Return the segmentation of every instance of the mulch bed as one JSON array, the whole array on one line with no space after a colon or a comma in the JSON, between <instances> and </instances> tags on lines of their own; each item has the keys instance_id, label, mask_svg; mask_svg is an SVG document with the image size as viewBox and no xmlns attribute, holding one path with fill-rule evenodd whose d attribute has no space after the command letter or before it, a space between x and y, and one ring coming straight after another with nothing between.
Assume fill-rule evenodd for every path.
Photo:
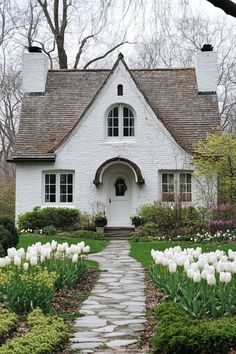
<instances>
[{"instance_id":1,"label":"mulch bed","mask_svg":"<svg viewBox=\"0 0 236 354\"><path fill-rule=\"evenodd\" d=\"M53 303L52 307L55 314L62 315L67 323L71 324L75 318L79 317L78 313L81 306L83 302L88 297L96 282L98 278L99 272L97 268L89 268L87 272L83 278L79 282L74 289L62 289L56 292L55 297L54 295Z\"/></svg>"}]
</instances>

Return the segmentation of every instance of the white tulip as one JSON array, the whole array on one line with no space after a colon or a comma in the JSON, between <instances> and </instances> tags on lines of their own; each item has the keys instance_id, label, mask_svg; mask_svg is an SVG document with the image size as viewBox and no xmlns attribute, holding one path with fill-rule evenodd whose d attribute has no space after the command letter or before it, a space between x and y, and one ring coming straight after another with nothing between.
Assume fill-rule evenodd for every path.
<instances>
[{"instance_id":1,"label":"white tulip","mask_svg":"<svg viewBox=\"0 0 236 354\"><path fill-rule=\"evenodd\" d=\"M90 251L90 246L87 246L83 247L82 251L84 252L82 253L89 253Z\"/></svg>"},{"instance_id":2,"label":"white tulip","mask_svg":"<svg viewBox=\"0 0 236 354\"><path fill-rule=\"evenodd\" d=\"M24 248L21 248L17 250L16 253L18 256L22 258L25 257L25 252Z\"/></svg>"},{"instance_id":3,"label":"white tulip","mask_svg":"<svg viewBox=\"0 0 236 354\"><path fill-rule=\"evenodd\" d=\"M38 262L37 257L33 256L29 259L30 264L33 266L37 265Z\"/></svg>"},{"instance_id":4,"label":"white tulip","mask_svg":"<svg viewBox=\"0 0 236 354\"><path fill-rule=\"evenodd\" d=\"M232 274L229 272L225 272L225 283L230 283L232 279Z\"/></svg>"},{"instance_id":5,"label":"white tulip","mask_svg":"<svg viewBox=\"0 0 236 354\"><path fill-rule=\"evenodd\" d=\"M5 257L5 261L6 265L12 264L11 263L12 261L10 257L6 256Z\"/></svg>"},{"instance_id":6,"label":"white tulip","mask_svg":"<svg viewBox=\"0 0 236 354\"><path fill-rule=\"evenodd\" d=\"M187 271L187 277L191 279L193 279L195 273L193 269L191 268L190 267Z\"/></svg>"},{"instance_id":7,"label":"white tulip","mask_svg":"<svg viewBox=\"0 0 236 354\"><path fill-rule=\"evenodd\" d=\"M56 250L57 246L58 243L54 240L51 241L51 246L52 250Z\"/></svg>"},{"instance_id":8,"label":"white tulip","mask_svg":"<svg viewBox=\"0 0 236 354\"><path fill-rule=\"evenodd\" d=\"M7 251L7 255L12 259L14 259L16 251L16 250L13 246L11 249L10 247Z\"/></svg>"},{"instance_id":9,"label":"white tulip","mask_svg":"<svg viewBox=\"0 0 236 354\"><path fill-rule=\"evenodd\" d=\"M206 280L207 280L207 284L211 286L215 285L216 283L216 279L214 274L208 274Z\"/></svg>"},{"instance_id":10,"label":"white tulip","mask_svg":"<svg viewBox=\"0 0 236 354\"><path fill-rule=\"evenodd\" d=\"M82 241L79 243L77 244L81 246L79 247L83 248L85 245L84 241Z\"/></svg>"},{"instance_id":11,"label":"white tulip","mask_svg":"<svg viewBox=\"0 0 236 354\"><path fill-rule=\"evenodd\" d=\"M175 273L177 270L177 264L173 262L171 264L170 262L168 269L169 267L169 272L171 273Z\"/></svg>"},{"instance_id":12,"label":"white tulip","mask_svg":"<svg viewBox=\"0 0 236 354\"><path fill-rule=\"evenodd\" d=\"M201 274L199 272L195 272L193 277L193 281L196 283L199 283L201 280Z\"/></svg>"},{"instance_id":13,"label":"white tulip","mask_svg":"<svg viewBox=\"0 0 236 354\"><path fill-rule=\"evenodd\" d=\"M75 263L79 262L78 261L78 254L74 254L72 258L72 262Z\"/></svg>"},{"instance_id":14,"label":"white tulip","mask_svg":"<svg viewBox=\"0 0 236 354\"><path fill-rule=\"evenodd\" d=\"M0 258L0 268L4 268L6 266L6 262L5 258Z\"/></svg>"},{"instance_id":15,"label":"white tulip","mask_svg":"<svg viewBox=\"0 0 236 354\"><path fill-rule=\"evenodd\" d=\"M25 262L23 265L23 269L24 271L28 271L29 265L29 263Z\"/></svg>"},{"instance_id":16,"label":"white tulip","mask_svg":"<svg viewBox=\"0 0 236 354\"><path fill-rule=\"evenodd\" d=\"M235 261L231 263L232 270L230 271L235 274L236 272L236 261Z\"/></svg>"},{"instance_id":17,"label":"white tulip","mask_svg":"<svg viewBox=\"0 0 236 354\"><path fill-rule=\"evenodd\" d=\"M14 265L18 266L21 265L21 258L20 257L16 255L17 256L15 256L13 261Z\"/></svg>"},{"instance_id":18,"label":"white tulip","mask_svg":"<svg viewBox=\"0 0 236 354\"><path fill-rule=\"evenodd\" d=\"M232 263L230 262L225 262L225 271L227 272L231 272L232 270Z\"/></svg>"}]
</instances>

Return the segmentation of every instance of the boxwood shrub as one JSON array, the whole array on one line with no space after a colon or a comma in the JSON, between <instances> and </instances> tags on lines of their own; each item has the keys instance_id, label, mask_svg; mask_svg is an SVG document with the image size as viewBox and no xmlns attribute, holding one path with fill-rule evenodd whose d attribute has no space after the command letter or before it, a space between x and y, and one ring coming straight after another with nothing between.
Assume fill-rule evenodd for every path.
<instances>
[{"instance_id":1,"label":"boxwood shrub","mask_svg":"<svg viewBox=\"0 0 236 354\"><path fill-rule=\"evenodd\" d=\"M3 342L6 338L16 327L18 319L16 314L11 312L6 309L1 309L0 312L0 343L4 343Z\"/></svg>"},{"instance_id":2,"label":"boxwood shrub","mask_svg":"<svg viewBox=\"0 0 236 354\"><path fill-rule=\"evenodd\" d=\"M38 229L42 229L49 225L53 225L56 229L67 230L72 230L76 228L76 224L78 224L80 220L80 212L78 209L68 208L63 208L49 207L47 208L34 208L34 210L23 214L19 216L17 223L20 230L25 229L31 229L33 230Z\"/></svg>"},{"instance_id":3,"label":"boxwood shrub","mask_svg":"<svg viewBox=\"0 0 236 354\"><path fill-rule=\"evenodd\" d=\"M21 337L18 337L12 340L8 343L0 346L0 354L46 354L50 353L59 352L60 346L67 340L69 335L68 327L63 321L61 317L55 316L47 316L43 315L42 311L36 308L28 317L28 322L30 329L30 331Z\"/></svg>"},{"instance_id":4,"label":"boxwood shrub","mask_svg":"<svg viewBox=\"0 0 236 354\"><path fill-rule=\"evenodd\" d=\"M104 234L102 233L97 232L93 231L83 230L78 230L74 235L74 237L83 239L95 239L104 240L105 238Z\"/></svg>"},{"instance_id":5,"label":"boxwood shrub","mask_svg":"<svg viewBox=\"0 0 236 354\"><path fill-rule=\"evenodd\" d=\"M170 302L158 306L156 312L157 317L160 322L155 329L155 333L152 339L153 349L153 353L174 354L182 354L186 353L197 354L203 353L208 354L219 353L224 354L228 353L231 349L236 349L236 317L225 317L212 321L208 319L200 320L192 319L186 314L181 305Z\"/></svg>"},{"instance_id":6,"label":"boxwood shrub","mask_svg":"<svg viewBox=\"0 0 236 354\"><path fill-rule=\"evenodd\" d=\"M14 247L18 244L19 238L17 230L13 221L9 218L4 216L0 216L0 243L5 251L6 251L7 248ZM4 232L3 228L6 230L5 233L6 236L4 238Z\"/></svg>"}]
</instances>

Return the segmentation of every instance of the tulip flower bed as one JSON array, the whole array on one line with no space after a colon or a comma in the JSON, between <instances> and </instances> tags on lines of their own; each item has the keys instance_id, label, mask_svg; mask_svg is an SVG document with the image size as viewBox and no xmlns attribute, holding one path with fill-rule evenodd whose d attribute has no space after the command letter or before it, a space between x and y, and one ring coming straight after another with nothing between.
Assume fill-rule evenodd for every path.
<instances>
[{"instance_id":1,"label":"tulip flower bed","mask_svg":"<svg viewBox=\"0 0 236 354\"><path fill-rule=\"evenodd\" d=\"M68 245L67 243L59 244L55 241L42 245L40 241L28 247L26 253L23 247L19 249L12 248L8 249L6 257L0 258L0 298L8 308L19 314L29 313L33 308L40 307L45 313L51 310L51 305L55 289L60 289L65 287L70 288L75 286L86 271L86 265L83 258L90 250L89 246L85 246L83 241L75 245Z\"/></svg>"},{"instance_id":2,"label":"tulip flower bed","mask_svg":"<svg viewBox=\"0 0 236 354\"><path fill-rule=\"evenodd\" d=\"M199 318L209 314L213 318L217 318L226 315L235 315L236 311L236 253L229 249L227 254L223 251L217 250L214 252L202 253L201 247L193 248L189 248L182 250L180 246L167 249L162 252L153 250L150 252L155 263L150 269L150 273L153 280L160 290L164 291L169 299L179 302L192 316Z\"/></svg>"},{"instance_id":3,"label":"tulip flower bed","mask_svg":"<svg viewBox=\"0 0 236 354\"><path fill-rule=\"evenodd\" d=\"M45 316L40 309L35 309L28 315L27 322L29 327L29 331L21 337L14 338L7 343L0 346L0 354L38 354L53 353L57 352L61 345L68 339L69 335L68 326L64 323L62 319L57 316Z\"/></svg>"}]
</instances>

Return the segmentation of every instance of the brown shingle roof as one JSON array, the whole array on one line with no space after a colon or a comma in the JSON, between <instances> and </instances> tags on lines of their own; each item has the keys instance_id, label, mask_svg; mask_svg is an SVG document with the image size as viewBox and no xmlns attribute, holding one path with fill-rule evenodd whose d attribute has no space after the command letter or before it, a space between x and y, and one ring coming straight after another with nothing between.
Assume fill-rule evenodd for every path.
<instances>
[{"instance_id":1,"label":"brown shingle roof","mask_svg":"<svg viewBox=\"0 0 236 354\"><path fill-rule=\"evenodd\" d=\"M53 70L48 73L46 92L44 96L25 96L22 105L20 125L13 155L13 159L32 158L52 158L55 150L75 126L80 118L91 103L97 93L101 88L111 72L110 70ZM190 151L193 145L209 131L219 124L219 114L216 94L209 94L199 95L197 91L195 69L184 69L131 70L130 74L157 116L163 123L175 139L185 150Z\"/></svg>"}]
</instances>

